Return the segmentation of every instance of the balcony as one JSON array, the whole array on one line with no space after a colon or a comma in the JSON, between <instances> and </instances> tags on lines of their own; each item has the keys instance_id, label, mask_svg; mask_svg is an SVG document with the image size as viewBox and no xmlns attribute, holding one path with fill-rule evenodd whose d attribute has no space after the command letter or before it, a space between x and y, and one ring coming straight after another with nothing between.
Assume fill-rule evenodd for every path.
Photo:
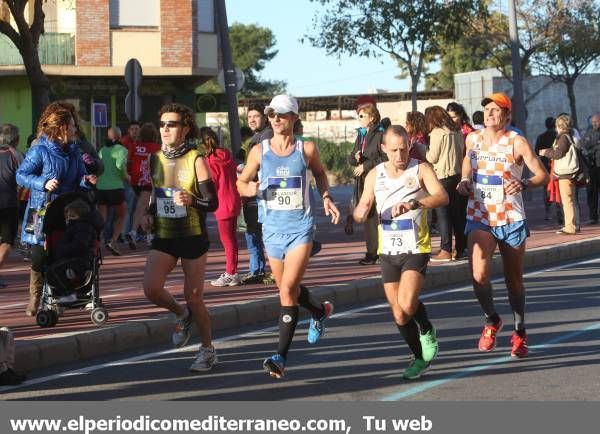
<instances>
[{"instance_id":1,"label":"balcony","mask_svg":"<svg viewBox=\"0 0 600 434\"><path fill-rule=\"evenodd\" d=\"M40 36L38 51L41 65L75 65L75 36L68 33L47 33ZM20 53L9 38L3 34L0 34L0 66L17 65L22 65L23 63Z\"/></svg>"}]
</instances>

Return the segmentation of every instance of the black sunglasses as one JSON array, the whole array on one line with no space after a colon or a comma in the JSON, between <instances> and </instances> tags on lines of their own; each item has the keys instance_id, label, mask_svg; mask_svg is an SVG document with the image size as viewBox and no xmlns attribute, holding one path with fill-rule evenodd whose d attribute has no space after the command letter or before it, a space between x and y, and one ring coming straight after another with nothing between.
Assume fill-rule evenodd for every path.
<instances>
[{"instance_id":1,"label":"black sunglasses","mask_svg":"<svg viewBox=\"0 0 600 434\"><path fill-rule=\"evenodd\" d=\"M160 121L159 124L160 128L164 128L166 127L170 129L173 128L183 125L182 124L180 121Z\"/></svg>"}]
</instances>

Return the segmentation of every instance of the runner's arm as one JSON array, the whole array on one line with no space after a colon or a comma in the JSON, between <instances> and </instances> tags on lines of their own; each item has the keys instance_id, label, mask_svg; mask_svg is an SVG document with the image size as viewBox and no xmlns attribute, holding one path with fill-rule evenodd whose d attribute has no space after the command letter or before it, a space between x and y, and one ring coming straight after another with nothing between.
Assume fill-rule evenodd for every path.
<instances>
[{"instance_id":1,"label":"runner's arm","mask_svg":"<svg viewBox=\"0 0 600 434\"><path fill-rule=\"evenodd\" d=\"M528 169L535 175L527 180L527 188L534 188L548 184L550 178L548 173L538 156L534 153L526 139L521 136L517 136L515 139L514 147L516 159L523 158L523 160ZM525 186L521 184L522 190Z\"/></svg>"},{"instance_id":2,"label":"runner's arm","mask_svg":"<svg viewBox=\"0 0 600 434\"><path fill-rule=\"evenodd\" d=\"M331 216L333 225L339 223L340 214L329 192L329 186L326 172L320 160L318 149L313 142L308 141L304 143L304 150L305 158L307 159L309 168L313 174L317 188L322 197L325 214L327 216Z\"/></svg>"},{"instance_id":3,"label":"runner's arm","mask_svg":"<svg viewBox=\"0 0 600 434\"><path fill-rule=\"evenodd\" d=\"M256 177L260 168L261 155L262 151L262 144L255 144L249 151L246 164L242 172L239 176L236 182L237 188L241 196L246 197L253 197L257 195L258 191L258 182L253 181Z\"/></svg>"},{"instance_id":4,"label":"runner's arm","mask_svg":"<svg viewBox=\"0 0 600 434\"><path fill-rule=\"evenodd\" d=\"M354 209L353 213L353 217L356 222L361 223L365 222L369 213L373 205L375 200L374 187L375 182L376 170L372 170L367 174L362 194L360 198L359 202Z\"/></svg>"},{"instance_id":5,"label":"runner's arm","mask_svg":"<svg viewBox=\"0 0 600 434\"><path fill-rule=\"evenodd\" d=\"M472 140L475 134L469 134L466 139L465 144L465 156L464 156L461 168L461 180L457 186L457 191L462 195L468 195L471 188L472 182L472 172L471 163L470 159L469 154L473 146Z\"/></svg>"}]
</instances>

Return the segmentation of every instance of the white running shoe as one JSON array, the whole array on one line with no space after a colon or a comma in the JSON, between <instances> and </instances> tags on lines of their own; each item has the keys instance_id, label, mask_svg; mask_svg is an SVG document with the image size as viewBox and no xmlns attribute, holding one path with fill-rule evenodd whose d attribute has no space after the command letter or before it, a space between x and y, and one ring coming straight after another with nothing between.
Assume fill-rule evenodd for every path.
<instances>
[{"instance_id":1,"label":"white running shoe","mask_svg":"<svg viewBox=\"0 0 600 434\"><path fill-rule=\"evenodd\" d=\"M186 316L182 317L177 317L176 320L175 329L172 335L172 343L175 348L180 348L186 345L189 340L191 336L191 329L193 322L193 318L192 313L187 306L186 309Z\"/></svg>"},{"instance_id":2,"label":"white running shoe","mask_svg":"<svg viewBox=\"0 0 600 434\"><path fill-rule=\"evenodd\" d=\"M215 348L213 347L208 348L201 345L196 358L192 364L189 369L192 372L203 372L211 370L213 366L217 363L218 359Z\"/></svg>"},{"instance_id":3,"label":"white running shoe","mask_svg":"<svg viewBox=\"0 0 600 434\"><path fill-rule=\"evenodd\" d=\"M229 274L225 272L219 276L219 278L210 282L211 285L216 287L233 286L237 286L241 284L241 281L238 273L233 274Z\"/></svg>"}]
</instances>

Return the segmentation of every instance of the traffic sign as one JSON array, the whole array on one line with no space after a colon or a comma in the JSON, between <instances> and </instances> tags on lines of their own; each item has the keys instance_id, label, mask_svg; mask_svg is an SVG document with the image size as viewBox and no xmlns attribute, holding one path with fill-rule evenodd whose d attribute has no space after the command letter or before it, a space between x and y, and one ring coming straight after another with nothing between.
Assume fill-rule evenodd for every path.
<instances>
[{"instance_id":1,"label":"traffic sign","mask_svg":"<svg viewBox=\"0 0 600 434\"><path fill-rule=\"evenodd\" d=\"M92 121L94 127L108 127L108 110L107 104L101 103L93 103L93 116Z\"/></svg>"}]
</instances>

